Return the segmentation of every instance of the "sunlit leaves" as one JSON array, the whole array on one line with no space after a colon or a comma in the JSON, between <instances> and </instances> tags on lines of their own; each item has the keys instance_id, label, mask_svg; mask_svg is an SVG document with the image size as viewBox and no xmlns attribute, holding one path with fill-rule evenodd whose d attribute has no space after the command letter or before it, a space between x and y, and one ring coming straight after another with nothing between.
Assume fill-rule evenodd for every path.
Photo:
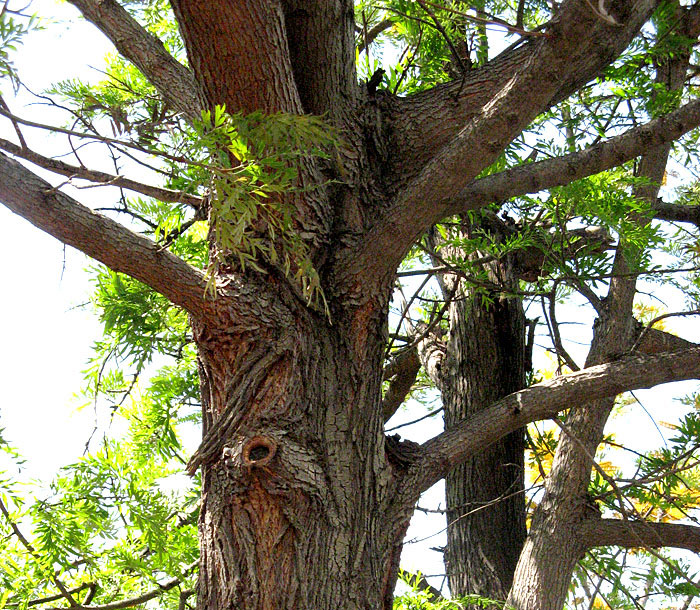
<instances>
[{"instance_id":1,"label":"sunlit leaves","mask_svg":"<svg viewBox=\"0 0 700 610\"><path fill-rule=\"evenodd\" d=\"M259 111L246 115L228 115L223 107L217 106L214 112L204 112L194 152L201 158L210 181L211 201L211 229L219 247L215 264L219 265L234 260L243 272L248 266L263 273L262 261L279 269L297 282L309 304L325 307L318 273L313 264L303 227L298 225L294 193L308 193L323 186L305 186L300 169L313 157L327 158L339 141L338 133L317 116L265 115Z\"/></svg>"},{"instance_id":2,"label":"sunlit leaves","mask_svg":"<svg viewBox=\"0 0 700 610\"><path fill-rule=\"evenodd\" d=\"M10 0L3 0L0 4L0 80L8 78L16 89L19 85L19 79L11 56L17 51L27 33L39 27L38 17L26 15L23 11L28 7L17 6L21 11L12 10L10 6Z\"/></svg>"},{"instance_id":3,"label":"sunlit leaves","mask_svg":"<svg viewBox=\"0 0 700 610\"><path fill-rule=\"evenodd\" d=\"M476 595L470 595L449 599L441 598L436 600L433 592L421 586L425 580L419 575L414 575L400 570L399 579L412 589L408 593L395 597L393 603L393 610L462 610L468 608L481 608L490 609L507 607L504 601L495 600Z\"/></svg>"}]
</instances>

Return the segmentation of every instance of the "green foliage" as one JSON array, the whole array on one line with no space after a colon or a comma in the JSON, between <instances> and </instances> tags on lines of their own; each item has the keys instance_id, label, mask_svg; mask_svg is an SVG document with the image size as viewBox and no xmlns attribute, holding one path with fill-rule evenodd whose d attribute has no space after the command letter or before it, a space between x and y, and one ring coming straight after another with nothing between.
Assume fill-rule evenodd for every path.
<instances>
[{"instance_id":1,"label":"green foliage","mask_svg":"<svg viewBox=\"0 0 700 610\"><path fill-rule=\"evenodd\" d=\"M156 141L164 135L171 136L173 128L179 125L179 119L174 111L162 100L153 87L133 65L117 55L107 57L106 78L98 83L86 83L76 79L64 80L47 89L48 94L61 96L78 113L83 123L90 125L97 119L105 119L110 122L113 136L117 137L129 134L135 136L139 144L157 150Z\"/></svg>"},{"instance_id":2,"label":"green foliage","mask_svg":"<svg viewBox=\"0 0 700 610\"><path fill-rule=\"evenodd\" d=\"M181 579L183 588L192 585L192 566L197 557L196 531L197 489L191 485L176 492L165 490L162 480L173 472L157 460L132 451L132 442L107 442L100 451L64 468L51 486L48 497L14 512L10 518L31 533L31 552L18 553L11 550L17 541L10 536L0 542L3 557L25 557L22 563L6 564L2 574L13 578L6 583L5 607L16 607L54 590L55 579L59 578L67 589L75 590L88 583L95 591L94 603L110 603L118 596L125 598L136 597L146 591L158 590L159 583L172 578ZM168 599L163 595L161 602L168 608Z\"/></svg>"},{"instance_id":3,"label":"green foliage","mask_svg":"<svg viewBox=\"0 0 700 610\"><path fill-rule=\"evenodd\" d=\"M326 307L318 273L313 263L307 234L297 220L295 195L323 187L323 185L305 186L300 170L308 159L315 157L327 158L330 150L339 143L338 133L317 116L267 115L257 112L246 115L228 115L223 107L217 106L213 112L204 111L198 138L194 148L195 158L202 158L200 181L209 180L211 209L210 216L211 230L218 246L212 277L216 276L216 267L235 261L243 272L249 267L264 273L263 260L297 282L308 304Z\"/></svg>"},{"instance_id":4,"label":"green foliage","mask_svg":"<svg viewBox=\"0 0 700 610\"><path fill-rule=\"evenodd\" d=\"M8 78L17 90L20 81L12 60L12 54L16 52L22 43L23 39L30 31L39 29L40 25L39 20L35 15L28 16L21 11L17 12L9 8L9 0L4 0L0 8L0 79Z\"/></svg>"},{"instance_id":5,"label":"green foliage","mask_svg":"<svg viewBox=\"0 0 700 610\"><path fill-rule=\"evenodd\" d=\"M510 608L504 602L490 599L476 595L470 595L458 598L434 600L434 597L430 591L419 587L421 575L411 575L401 570L399 576L402 582L412 588L408 593L394 597L393 610L462 610L478 608L483 608L493 610L498 608L506 610Z\"/></svg>"}]
</instances>

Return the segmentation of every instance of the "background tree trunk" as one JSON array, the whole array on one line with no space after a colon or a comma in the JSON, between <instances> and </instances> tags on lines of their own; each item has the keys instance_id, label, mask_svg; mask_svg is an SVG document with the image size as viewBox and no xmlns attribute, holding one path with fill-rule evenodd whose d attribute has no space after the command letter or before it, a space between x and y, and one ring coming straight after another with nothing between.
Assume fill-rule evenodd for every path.
<instances>
[{"instance_id":1,"label":"background tree trunk","mask_svg":"<svg viewBox=\"0 0 700 610\"><path fill-rule=\"evenodd\" d=\"M505 599L512 583L513 573L525 538L524 457L524 432L520 430L507 436L454 470L446 477L446 497L448 528L448 541L446 561L450 590L453 595L475 593L494 599ZM454 382L444 394L446 428L510 393L524 388L524 317L520 302L514 299L500 298L488 305L480 302L478 297L456 304L451 315L454 321L447 352L447 373Z\"/></svg>"},{"instance_id":2,"label":"background tree trunk","mask_svg":"<svg viewBox=\"0 0 700 610\"><path fill-rule=\"evenodd\" d=\"M511 587L514 570L526 536L524 485L524 431L518 430L495 443L453 470L446 477L447 535L446 565L451 595L476 594L493 599L505 600ZM449 335L443 367L442 397L445 410L445 426L446 430L506 395L524 388L526 368L525 317L520 299L493 292L460 287L458 298L454 299L449 310ZM488 271L494 282L514 290L518 284L510 262L488 262ZM467 232L471 234L479 227L472 225Z\"/></svg>"}]
</instances>

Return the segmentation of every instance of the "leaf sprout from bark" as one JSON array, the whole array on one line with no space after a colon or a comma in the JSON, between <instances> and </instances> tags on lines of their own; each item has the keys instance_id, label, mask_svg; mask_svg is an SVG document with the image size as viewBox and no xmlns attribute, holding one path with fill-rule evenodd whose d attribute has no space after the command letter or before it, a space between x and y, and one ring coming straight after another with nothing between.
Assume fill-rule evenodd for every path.
<instances>
[{"instance_id":1,"label":"leaf sprout from bark","mask_svg":"<svg viewBox=\"0 0 700 610\"><path fill-rule=\"evenodd\" d=\"M210 224L217 247L209 272L208 290L214 290L214 277L221 266L236 264L242 273L249 267L262 274L268 271L259 264L261 260L280 271L296 285L308 305L329 313L318 274L312 258L309 235L296 222L295 198L298 194L325 187L326 183L316 186L303 185L299 169L311 160L330 157L329 152L337 147L340 141L339 134L320 117L291 115L282 113L272 115L256 112L247 115L226 113L225 106L216 106L213 111L202 111L202 121L196 125L198 136L193 153L206 158L209 171L201 176L203 183L208 181L211 195Z\"/></svg>"}]
</instances>

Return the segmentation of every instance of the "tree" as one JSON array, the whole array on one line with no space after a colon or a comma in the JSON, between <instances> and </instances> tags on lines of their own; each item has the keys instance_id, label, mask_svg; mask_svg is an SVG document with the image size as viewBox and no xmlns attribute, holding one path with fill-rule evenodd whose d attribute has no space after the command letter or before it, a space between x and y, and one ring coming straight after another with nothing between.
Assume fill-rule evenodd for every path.
<instances>
[{"instance_id":1,"label":"tree","mask_svg":"<svg viewBox=\"0 0 700 610\"><path fill-rule=\"evenodd\" d=\"M115 46L124 59L112 62L106 83L92 90L72 81L55 87L77 120L70 137L95 137L133 155L156 154L163 186L90 169L31 151L21 132L29 122L4 108L20 144L0 140L0 202L19 215L110 268L100 274L105 324L116 339L105 351L128 353L140 371L155 349L183 356L190 332L199 372L203 438L186 469L200 475L198 608L391 608L402 540L420 493L455 471L448 510L459 511L462 503L522 490L523 428L530 422L554 417L563 431L526 539L524 496L470 522L466 533L513 530L506 547L484 543L480 550L500 566L494 572L472 557L454 528L450 550L469 577L450 579L452 588L476 586L482 596L504 597L518 610L562 608L579 558L599 545L700 548L697 527L645 519L615 504L617 485L593 460L618 393L698 376L700 347L637 324L632 316L637 277L650 269L650 249L661 240L651 218L699 224L692 196L670 204L657 200L671 144L700 125L700 104L684 92L700 24L698 8L641 1L598 4L573 0L551 7L480 4L471 16L461 3L396 2L383 8L334 1L170 2L180 36L163 24L167 4L70 0ZM528 361L523 301L544 295L556 354L573 369L553 313L557 298L571 285L588 299L598 315L585 369L525 387ZM407 346L385 370L388 313L398 267L417 242L426 250L420 261L436 265L446 305L410 326ZM445 431L421 446L385 436L382 426L411 388L417 359L442 392L447 412ZM58 174L118 186L149 198L121 202L148 235L141 235L52 186L15 159L23 159ZM382 82L371 64L362 83L356 73L356 33L364 50L383 34L394 36L411 50ZM555 113L564 118L568 145L545 160L520 158L524 129L541 136ZM501 24L519 41L489 60L484 21ZM604 492L620 518L602 517L589 496L592 470L610 487ZM42 572L73 607L122 607L77 602L48 562ZM12 532L31 556L37 552L5 507ZM441 357L440 315L450 313L448 342ZM191 402L195 381L182 374L181 400ZM413 372L381 388L403 361ZM124 378L102 379L98 371L96 384L124 390ZM678 259L691 261L698 243L690 240ZM156 553L163 541L150 540L143 557ZM113 138L94 135L107 119ZM4 4L5 24L21 19ZM582 122L591 121L598 135L587 138ZM630 90L611 95L617 78ZM608 80L597 90L587 85L600 76ZM5 44L22 30L8 26ZM513 463L515 475L501 475Z\"/></svg>"}]
</instances>

